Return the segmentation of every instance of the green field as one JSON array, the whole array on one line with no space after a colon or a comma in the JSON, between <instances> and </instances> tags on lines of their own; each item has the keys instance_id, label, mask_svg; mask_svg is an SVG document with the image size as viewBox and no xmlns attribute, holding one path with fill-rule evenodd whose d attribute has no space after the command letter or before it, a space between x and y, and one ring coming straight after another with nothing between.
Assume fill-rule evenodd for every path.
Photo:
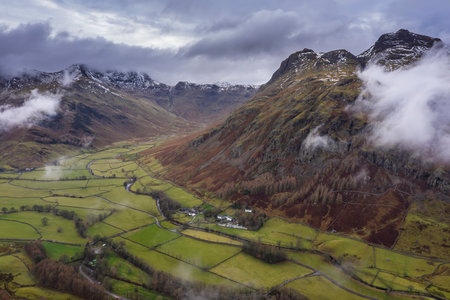
<instances>
[{"instance_id":1,"label":"green field","mask_svg":"<svg viewBox=\"0 0 450 300\"><path fill-rule=\"evenodd\" d=\"M55 181L59 180L87 178L92 178L92 177L88 170L84 169L74 169L58 166L49 166L44 168L40 168L30 172L24 172L20 177L20 179L27 180L25 179L32 180Z\"/></svg>"},{"instance_id":2,"label":"green field","mask_svg":"<svg viewBox=\"0 0 450 300\"><path fill-rule=\"evenodd\" d=\"M16 178L20 176L20 173L16 172L1 172L0 174L0 178L2 178L1 183L6 181L2 180L5 178L8 179L12 178Z\"/></svg>"},{"instance_id":3,"label":"green field","mask_svg":"<svg viewBox=\"0 0 450 300\"><path fill-rule=\"evenodd\" d=\"M164 190L164 193L171 198L174 199L180 203L182 207L193 207L198 206L202 204L202 201L193 195L178 187L174 186L172 186L172 187L166 190Z\"/></svg>"},{"instance_id":4,"label":"green field","mask_svg":"<svg viewBox=\"0 0 450 300\"><path fill-rule=\"evenodd\" d=\"M112 209L116 207L115 205L110 203L103 199L98 197L90 197L80 198L66 197L56 196L54 197L49 197L43 198L44 200L54 202L59 206L63 206L94 209Z\"/></svg>"},{"instance_id":5,"label":"green field","mask_svg":"<svg viewBox=\"0 0 450 300\"><path fill-rule=\"evenodd\" d=\"M156 204L155 200L149 196L143 195L137 195L126 191L123 186L119 187L115 187L109 192L103 194L102 197L107 199L112 202L121 204L144 211L153 215L156 216L159 214Z\"/></svg>"},{"instance_id":6,"label":"green field","mask_svg":"<svg viewBox=\"0 0 450 300\"><path fill-rule=\"evenodd\" d=\"M122 235L131 240L139 243L144 245L148 247L154 247L160 244L167 242L176 238L180 236L179 234L169 231L161 229L155 224L143 228L137 231L135 231Z\"/></svg>"},{"instance_id":7,"label":"green field","mask_svg":"<svg viewBox=\"0 0 450 300\"><path fill-rule=\"evenodd\" d=\"M13 213L0 216L0 219L9 220L14 220L21 221L34 226L42 235L42 239L47 240L54 240L62 242L81 244L85 244L86 240L80 237L76 231L73 221L67 220L61 217L55 216L49 213L29 212L21 212L17 213ZM44 226L41 221L44 216L49 220L47 226ZM64 232L58 232L58 228L62 228Z\"/></svg>"},{"instance_id":8,"label":"green field","mask_svg":"<svg viewBox=\"0 0 450 300\"><path fill-rule=\"evenodd\" d=\"M60 244L51 242L41 242L44 247L46 251L47 256L54 259L58 260L61 256L65 255L67 256L69 260L73 260L75 257L83 252L84 248L80 246L76 246Z\"/></svg>"},{"instance_id":9,"label":"green field","mask_svg":"<svg viewBox=\"0 0 450 300\"><path fill-rule=\"evenodd\" d=\"M276 286L286 280L311 273L311 271L301 266L289 262L285 262L274 264L269 264L243 253L242 253L211 269L211 271L218 274L235 280L250 286L258 288L266 288Z\"/></svg>"},{"instance_id":10,"label":"green field","mask_svg":"<svg viewBox=\"0 0 450 300\"><path fill-rule=\"evenodd\" d=\"M104 236L111 236L119 233L123 231L123 230L114 227L110 225L106 224L102 222L99 222L94 225L88 228L88 234L90 237L94 237L95 235Z\"/></svg>"},{"instance_id":11,"label":"green field","mask_svg":"<svg viewBox=\"0 0 450 300\"><path fill-rule=\"evenodd\" d=\"M175 274L180 278L191 281L200 281L204 283L213 284L229 285L236 286L233 282L222 278L212 273L204 271L189 264L158 252L149 249L132 242L120 238L116 238L115 241L125 241L126 247L130 252L138 257L154 268L154 269Z\"/></svg>"},{"instance_id":12,"label":"green field","mask_svg":"<svg viewBox=\"0 0 450 300\"><path fill-rule=\"evenodd\" d=\"M227 246L204 242L185 237L181 237L158 247L158 250L200 267L209 268L225 260L241 251L240 247Z\"/></svg>"},{"instance_id":13,"label":"green field","mask_svg":"<svg viewBox=\"0 0 450 300\"><path fill-rule=\"evenodd\" d=\"M429 284L427 283L415 282L410 279L406 279L392 274L383 272L379 272L376 279L373 283L373 285L394 290L407 291L415 291L427 293L426 288Z\"/></svg>"},{"instance_id":14,"label":"green field","mask_svg":"<svg viewBox=\"0 0 450 300\"><path fill-rule=\"evenodd\" d=\"M366 299L345 290L335 285L331 282L325 278L321 276L312 276L293 281L286 286L298 291L302 294L312 299L322 299L326 300L345 299L353 300L362 299Z\"/></svg>"},{"instance_id":15,"label":"green field","mask_svg":"<svg viewBox=\"0 0 450 300\"><path fill-rule=\"evenodd\" d=\"M111 268L113 273L112 275L137 283L144 284L148 282L151 278L149 275L120 257L113 253L108 253L107 258L108 263Z\"/></svg>"},{"instance_id":16,"label":"green field","mask_svg":"<svg viewBox=\"0 0 450 300\"><path fill-rule=\"evenodd\" d=\"M32 299L32 300L36 299L63 300L81 300L81 298L75 296L70 294L60 292L53 290L37 287L23 287L18 289L17 288L16 295L17 297L21 297L25 299Z\"/></svg>"},{"instance_id":17,"label":"green field","mask_svg":"<svg viewBox=\"0 0 450 300\"><path fill-rule=\"evenodd\" d=\"M181 232L185 235L190 236L207 241L222 243L235 245L240 246L242 245L242 242L226 237L216 234L208 232L197 230L188 229Z\"/></svg>"},{"instance_id":18,"label":"green field","mask_svg":"<svg viewBox=\"0 0 450 300\"><path fill-rule=\"evenodd\" d=\"M12 185L8 183L4 183L1 185L0 193L0 197L23 198L28 198L43 197L48 196L51 194L50 190L33 189Z\"/></svg>"},{"instance_id":19,"label":"green field","mask_svg":"<svg viewBox=\"0 0 450 300\"><path fill-rule=\"evenodd\" d=\"M155 222L154 218L142 212L130 209L122 209L114 213L103 221L103 222L126 231L141 226Z\"/></svg>"},{"instance_id":20,"label":"green field","mask_svg":"<svg viewBox=\"0 0 450 300\"><path fill-rule=\"evenodd\" d=\"M376 248L375 254L376 260L376 267L382 270L386 270L398 275L403 276L416 277L432 273L436 268L440 264L438 263L423 259L420 259L397 253L384 249Z\"/></svg>"},{"instance_id":21,"label":"green field","mask_svg":"<svg viewBox=\"0 0 450 300\"><path fill-rule=\"evenodd\" d=\"M161 295L157 293L129 283L112 279L108 282L110 282L112 286L112 292L119 295L126 297L130 299L138 299L159 300L171 299Z\"/></svg>"},{"instance_id":22,"label":"green field","mask_svg":"<svg viewBox=\"0 0 450 300\"><path fill-rule=\"evenodd\" d=\"M0 256L0 272L11 273L14 275L14 282L21 285L31 285L35 283L35 281L31 274L28 271L27 267L22 260L17 257L13 255L9 255L5 256Z\"/></svg>"},{"instance_id":23,"label":"green field","mask_svg":"<svg viewBox=\"0 0 450 300\"><path fill-rule=\"evenodd\" d=\"M374 260L374 254L373 247L363 242L341 237L336 235L320 233L314 242L315 247L319 250L331 255L343 263L348 264L355 268L368 267L372 267L375 265Z\"/></svg>"},{"instance_id":24,"label":"green field","mask_svg":"<svg viewBox=\"0 0 450 300\"><path fill-rule=\"evenodd\" d=\"M91 164L90 168L95 176L106 177L127 177L129 178L133 176L137 177L141 174L138 166L133 162L123 162L118 159L101 159L103 160L98 160Z\"/></svg>"},{"instance_id":25,"label":"green field","mask_svg":"<svg viewBox=\"0 0 450 300\"><path fill-rule=\"evenodd\" d=\"M70 181L72 180L56 181L45 181L23 180L13 180L9 184L27 188L31 189L42 190L59 190L79 188L83 188L87 185L87 180L76 180Z\"/></svg>"},{"instance_id":26,"label":"green field","mask_svg":"<svg viewBox=\"0 0 450 300\"><path fill-rule=\"evenodd\" d=\"M5 219L4 216L0 216L0 239L36 239L40 237L39 233L30 225L17 222L12 221L14 220Z\"/></svg>"},{"instance_id":27,"label":"green field","mask_svg":"<svg viewBox=\"0 0 450 300\"><path fill-rule=\"evenodd\" d=\"M339 284L355 292L365 295L373 297L379 299L402 299L402 297L396 297L392 295L387 295L382 291L375 289L368 287L370 286L362 285L354 280L340 268L328 262L326 258L320 255L311 253L307 253L289 252L289 257L295 261L309 266L332 278L334 280Z\"/></svg>"}]
</instances>

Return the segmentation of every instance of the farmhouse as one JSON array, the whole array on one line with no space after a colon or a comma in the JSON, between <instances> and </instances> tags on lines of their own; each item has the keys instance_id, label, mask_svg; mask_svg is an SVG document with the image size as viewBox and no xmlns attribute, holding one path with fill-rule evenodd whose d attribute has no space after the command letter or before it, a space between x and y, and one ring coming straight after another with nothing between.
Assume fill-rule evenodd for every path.
<instances>
[{"instance_id":1,"label":"farmhouse","mask_svg":"<svg viewBox=\"0 0 450 300\"><path fill-rule=\"evenodd\" d=\"M234 219L231 216L227 215L218 215L217 218L218 221L220 221L230 222Z\"/></svg>"}]
</instances>

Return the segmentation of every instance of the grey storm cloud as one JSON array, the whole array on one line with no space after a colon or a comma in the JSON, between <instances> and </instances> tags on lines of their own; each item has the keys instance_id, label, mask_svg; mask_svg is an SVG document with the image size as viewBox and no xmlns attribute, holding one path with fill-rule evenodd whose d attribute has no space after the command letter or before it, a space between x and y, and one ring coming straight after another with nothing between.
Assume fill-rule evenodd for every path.
<instances>
[{"instance_id":1,"label":"grey storm cloud","mask_svg":"<svg viewBox=\"0 0 450 300\"><path fill-rule=\"evenodd\" d=\"M331 0L304 1L300 0L283 0L211 1L207 0L97 1L80 0L76 1L54 0L36 1L25 0L0 3L0 69L3 74L13 74L26 70L58 71L74 63L83 63L102 70L107 69L144 71L158 81L172 83L182 80L201 82L263 83L267 81L283 59L293 52L307 47L317 51L326 51L343 48L357 54L368 48L382 33L395 31L402 28L440 38L447 42L450 38L450 7L447 0L432 0L428 1L408 0L389 1Z\"/></svg>"},{"instance_id":2,"label":"grey storm cloud","mask_svg":"<svg viewBox=\"0 0 450 300\"><path fill-rule=\"evenodd\" d=\"M271 52L292 39L291 35L293 34L298 24L297 17L294 13L285 12L278 10L276 11L260 11L255 14L237 26L220 30L209 37L207 37L192 45L188 46L186 54L189 56L202 55L206 55L211 57L226 56L252 55L258 53Z\"/></svg>"},{"instance_id":3,"label":"grey storm cloud","mask_svg":"<svg viewBox=\"0 0 450 300\"><path fill-rule=\"evenodd\" d=\"M146 62L150 65L154 65L156 68L161 67L161 60L169 57L168 53L162 53L158 50L121 44L115 44L102 38L87 38L79 39L71 37L68 33L63 32L53 37L51 35L51 28L48 23L25 24L11 30L4 30L0 31L0 51L1 55L0 62L1 69L3 73L11 74L18 71L35 69L46 71L58 71L72 63L83 63L99 69L105 69L112 68L145 70L142 66Z\"/></svg>"}]
</instances>

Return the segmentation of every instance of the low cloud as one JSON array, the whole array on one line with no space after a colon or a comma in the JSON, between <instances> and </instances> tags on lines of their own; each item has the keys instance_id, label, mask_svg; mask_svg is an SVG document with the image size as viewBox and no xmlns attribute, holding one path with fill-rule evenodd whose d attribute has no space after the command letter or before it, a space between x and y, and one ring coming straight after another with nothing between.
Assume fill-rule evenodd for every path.
<instances>
[{"instance_id":1,"label":"low cloud","mask_svg":"<svg viewBox=\"0 0 450 300\"><path fill-rule=\"evenodd\" d=\"M66 87L70 86L73 82L77 80L80 75L79 73L75 72L70 72L70 71L66 69L63 71L63 75L60 81L61 84Z\"/></svg>"},{"instance_id":2,"label":"low cloud","mask_svg":"<svg viewBox=\"0 0 450 300\"><path fill-rule=\"evenodd\" d=\"M45 168L44 178L50 180L58 180L62 178L63 176L63 170L61 166L50 165L46 165Z\"/></svg>"},{"instance_id":3,"label":"low cloud","mask_svg":"<svg viewBox=\"0 0 450 300\"><path fill-rule=\"evenodd\" d=\"M308 149L323 148L327 148L333 145L333 141L332 140L329 136L325 135L320 136L319 132L320 126L318 126L311 131L306 138L303 143L303 146Z\"/></svg>"},{"instance_id":4,"label":"low cloud","mask_svg":"<svg viewBox=\"0 0 450 300\"><path fill-rule=\"evenodd\" d=\"M376 65L371 65L358 74L364 83L365 88L356 103L357 110L366 112L373 123L373 126L370 139L375 145L387 147L399 147L413 152L429 159L450 162L450 58L447 48L432 50L416 64L410 67L403 68L388 72L383 67Z\"/></svg>"},{"instance_id":5,"label":"low cloud","mask_svg":"<svg viewBox=\"0 0 450 300\"><path fill-rule=\"evenodd\" d=\"M21 106L3 105L0 106L0 131L7 131L14 127L28 127L56 115L60 104L61 95L57 94L43 93L39 93L36 89L31 92L29 97Z\"/></svg>"}]
</instances>

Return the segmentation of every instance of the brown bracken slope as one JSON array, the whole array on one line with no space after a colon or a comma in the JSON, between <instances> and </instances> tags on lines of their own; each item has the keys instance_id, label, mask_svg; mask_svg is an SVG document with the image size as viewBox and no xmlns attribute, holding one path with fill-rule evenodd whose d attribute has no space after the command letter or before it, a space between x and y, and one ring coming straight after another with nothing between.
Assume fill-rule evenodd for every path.
<instances>
[{"instance_id":1,"label":"brown bracken slope","mask_svg":"<svg viewBox=\"0 0 450 300\"><path fill-rule=\"evenodd\" d=\"M393 69L414 62L428 49L435 45L439 40L401 30L395 33L383 35L372 47L357 57L345 50L337 50L320 55L308 49L297 52L287 58L266 85L246 104L236 111L221 124L189 141L184 140L172 142L155 150L149 150L141 161L145 162L155 155L166 168L163 176L198 192L212 191L221 197L262 209L270 214L283 216L307 223L323 230L336 231L360 237L371 242L388 246L394 245L411 203L436 194L449 194L450 187L447 169L424 165L403 151L397 150L383 151L369 144L366 139L369 122L365 115L349 112L347 107L356 101L362 84L355 72L372 60Z\"/></svg>"}]
</instances>

